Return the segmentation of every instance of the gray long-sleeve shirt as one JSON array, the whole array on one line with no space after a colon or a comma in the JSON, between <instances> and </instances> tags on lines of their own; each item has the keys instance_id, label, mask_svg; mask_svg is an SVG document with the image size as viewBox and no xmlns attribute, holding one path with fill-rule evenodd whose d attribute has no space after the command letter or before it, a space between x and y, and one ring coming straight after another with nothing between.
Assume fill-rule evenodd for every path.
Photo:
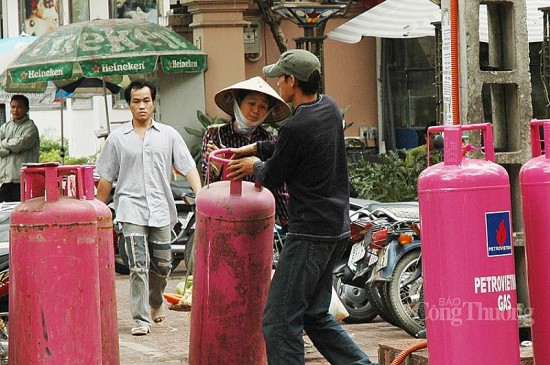
<instances>
[{"instance_id":1,"label":"gray long-sleeve shirt","mask_svg":"<svg viewBox=\"0 0 550 365\"><path fill-rule=\"evenodd\" d=\"M39 162L39 151L40 145L38 129L33 121L27 116L19 120L11 120L0 126L0 183L20 183L20 171L24 163L34 163Z\"/></svg>"}]
</instances>

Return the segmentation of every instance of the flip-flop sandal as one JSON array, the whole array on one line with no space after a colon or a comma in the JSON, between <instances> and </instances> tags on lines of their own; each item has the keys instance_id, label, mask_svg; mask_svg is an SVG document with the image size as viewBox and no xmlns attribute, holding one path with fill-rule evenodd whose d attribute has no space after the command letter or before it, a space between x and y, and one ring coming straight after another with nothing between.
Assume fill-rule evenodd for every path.
<instances>
[{"instance_id":1,"label":"flip-flop sandal","mask_svg":"<svg viewBox=\"0 0 550 365\"><path fill-rule=\"evenodd\" d=\"M173 304L168 307L169 310L184 312L188 312L191 311L191 305L184 303L179 303L177 304Z\"/></svg>"},{"instance_id":2,"label":"flip-flop sandal","mask_svg":"<svg viewBox=\"0 0 550 365\"><path fill-rule=\"evenodd\" d=\"M140 327L135 327L131 329L131 334L134 336L143 336L148 334L149 332L150 334L150 330L148 327L142 326L138 326Z\"/></svg>"},{"instance_id":3,"label":"flip-flop sandal","mask_svg":"<svg viewBox=\"0 0 550 365\"><path fill-rule=\"evenodd\" d=\"M166 316L164 313L164 306L162 305L161 307L157 308L155 308L151 307L151 316L153 320L154 323L159 324L163 322L165 320Z\"/></svg>"},{"instance_id":4,"label":"flip-flop sandal","mask_svg":"<svg viewBox=\"0 0 550 365\"><path fill-rule=\"evenodd\" d=\"M157 316L157 317L153 319L154 323L158 324L162 323L165 320L166 316L164 315L160 315L162 316Z\"/></svg>"}]
</instances>

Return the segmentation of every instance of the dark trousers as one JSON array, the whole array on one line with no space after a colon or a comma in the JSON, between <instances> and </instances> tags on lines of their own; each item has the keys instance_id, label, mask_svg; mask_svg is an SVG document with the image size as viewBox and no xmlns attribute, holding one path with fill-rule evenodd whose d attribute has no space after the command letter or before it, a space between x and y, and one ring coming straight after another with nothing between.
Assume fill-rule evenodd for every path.
<instances>
[{"instance_id":1,"label":"dark trousers","mask_svg":"<svg viewBox=\"0 0 550 365\"><path fill-rule=\"evenodd\" d=\"M332 293L332 271L335 264L346 250L347 240L335 242L318 242L302 240L289 236L285 242L269 290L263 318L263 332L266 344L269 365L303 365L305 361L304 356L304 344L302 335L304 330L320 353L333 365L367 365L372 363L368 357L353 341L328 311Z\"/></svg>"},{"instance_id":2,"label":"dark trousers","mask_svg":"<svg viewBox=\"0 0 550 365\"><path fill-rule=\"evenodd\" d=\"M21 201L21 187L20 183L3 183L0 187L0 202L17 202Z\"/></svg>"}]
</instances>

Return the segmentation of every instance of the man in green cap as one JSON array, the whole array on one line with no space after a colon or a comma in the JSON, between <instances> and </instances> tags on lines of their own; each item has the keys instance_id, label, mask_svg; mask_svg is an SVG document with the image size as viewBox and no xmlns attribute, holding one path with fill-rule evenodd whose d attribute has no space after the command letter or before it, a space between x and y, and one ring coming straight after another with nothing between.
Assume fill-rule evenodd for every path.
<instances>
[{"instance_id":1,"label":"man in green cap","mask_svg":"<svg viewBox=\"0 0 550 365\"><path fill-rule=\"evenodd\" d=\"M363 365L372 364L368 357L353 341L328 311L332 293L332 269L345 251L350 234L349 217L349 187L342 118L338 106L331 97L317 93L321 78L319 61L316 56L305 50L293 49L282 54L277 63L264 67L263 72L269 77L278 78L279 93L285 102L292 103L296 113L287 119L281 127L277 141L258 142L236 149L231 149L237 159L228 163L229 177L237 179L253 173L263 185L271 189L286 183L289 191L289 206L288 234L269 291L263 319L263 331L270 365L285 365L304 364L304 343L302 334L304 330L318 350L331 364L346 365Z\"/></svg>"}]
</instances>

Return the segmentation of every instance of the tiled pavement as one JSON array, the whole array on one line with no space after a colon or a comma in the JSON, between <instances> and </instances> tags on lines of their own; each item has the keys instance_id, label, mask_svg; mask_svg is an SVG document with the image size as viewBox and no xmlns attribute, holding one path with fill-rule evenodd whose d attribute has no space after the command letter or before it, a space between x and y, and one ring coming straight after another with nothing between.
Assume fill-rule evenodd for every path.
<instances>
[{"instance_id":1,"label":"tiled pavement","mask_svg":"<svg viewBox=\"0 0 550 365\"><path fill-rule=\"evenodd\" d=\"M188 364L190 317L188 313L167 311L167 317L162 325L154 325L151 335L135 337L130 334L131 322L128 306L129 281L127 276L117 276L116 281L117 292L120 354L120 365L149 364ZM378 361L379 344L384 343L384 349L396 349L391 358L411 344L406 341L415 340L404 331L385 322L378 317L372 323L364 324L343 324L345 329L359 346L370 356L372 361ZM314 347L306 345L306 365L325 365L329 364ZM176 285L184 278L185 270L179 269L172 274L167 287L167 292L174 292ZM528 360L532 355L531 348L522 348L522 354L526 359L522 364L533 364ZM425 358L425 350L420 350L415 356L414 364L425 364L420 358Z\"/></svg>"},{"instance_id":2,"label":"tiled pavement","mask_svg":"<svg viewBox=\"0 0 550 365\"><path fill-rule=\"evenodd\" d=\"M136 337L129 334L132 323L128 308L128 298L129 288L128 277L116 275L119 331L119 345L121 357L120 365L149 364L187 364L189 351L189 331L190 319L187 313L167 311L167 318L162 325L154 325L152 333L146 336ZM373 323L365 324L344 324L344 327L360 347L370 356L373 361L377 361L378 355L378 343L390 340L410 339L411 337L402 330L392 326L377 318ZM320 354L312 347L306 347L306 364L315 365L328 364ZM168 284L167 291L175 291L175 287L184 276L185 272L179 268L172 275Z\"/></svg>"}]
</instances>

